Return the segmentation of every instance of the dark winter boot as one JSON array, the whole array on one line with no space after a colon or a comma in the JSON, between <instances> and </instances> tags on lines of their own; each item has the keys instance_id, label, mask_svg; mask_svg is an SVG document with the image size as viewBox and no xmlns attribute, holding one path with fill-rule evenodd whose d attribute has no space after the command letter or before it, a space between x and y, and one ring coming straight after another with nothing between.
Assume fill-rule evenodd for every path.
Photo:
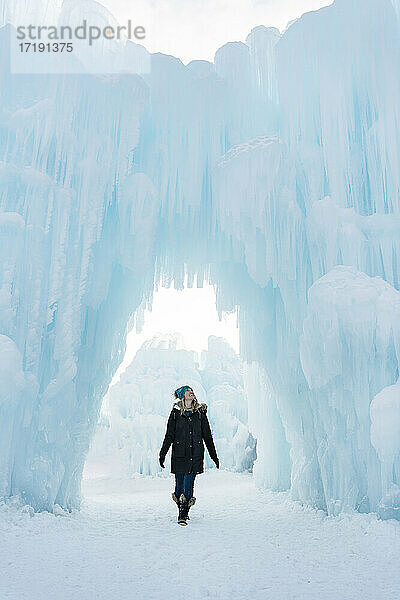
<instances>
[{"instance_id":1,"label":"dark winter boot","mask_svg":"<svg viewBox=\"0 0 400 600\"><path fill-rule=\"evenodd\" d=\"M172 498L173 500L177 505L179 508L179 501L175 493L176 492L172 492Z\"/></svg>"},{"instance_id":2,"label":"dark winter boot","mask_svg":"<svg viewBox=\"0 0 400 600\"><path fill-rule=\"evenodd\" d=\"M196 499L193 495L188 501L187 506L187 519L190 520L189 513L189 511L190 507L194 505L196 501Z\"/></svg>"},{"instance_id":3,"label":"dark winter boot","mask_svg":"<svg viewBox=\"0 0 400 600\"><path fill-rule=\"evenodd\" d=\"M179 505L178 503L179 508L178 523L181 525L187 525L187 509L188 511L187 503L188 505L186 498L182 492L181 495L179 499Z\"/></svg>"}]
</instances>

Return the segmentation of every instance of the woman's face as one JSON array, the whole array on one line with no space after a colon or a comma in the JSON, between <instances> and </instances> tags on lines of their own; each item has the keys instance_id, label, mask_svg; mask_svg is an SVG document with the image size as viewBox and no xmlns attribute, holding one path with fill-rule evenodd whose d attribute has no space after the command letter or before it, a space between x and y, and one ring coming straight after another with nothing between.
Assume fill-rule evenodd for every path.
<instances>
[{"instance_id":1,"label":"woman's face","mask_svg":"<svg viewBox=\"0 0 400 600\"><path fill-rule=\"evenodd\" d=\"M191 402L194 400L195 396L192 389L191 390L190 388L185 391L184 398L187 402Z\"/></svg>"}]
</instances>

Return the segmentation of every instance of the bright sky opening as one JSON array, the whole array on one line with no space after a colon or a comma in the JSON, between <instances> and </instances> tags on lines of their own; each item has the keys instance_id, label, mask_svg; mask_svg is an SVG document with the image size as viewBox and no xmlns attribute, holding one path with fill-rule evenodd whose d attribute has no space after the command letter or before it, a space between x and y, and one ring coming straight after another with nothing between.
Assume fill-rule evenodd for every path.
<instances>
[{"instance_id":1,"label":"bright sky opening","mask_svg":"<svg viewBox=\"0 0 400 600\"><path fill-rule=\"evenodd\" d=\"M143 342L157 334L163 335L177 333L181 334L186 349L196 351L200 355L201 350L207 349L209 335L224 337L237 353L239 352L239 330L237 326L237 313L224 313L220 322L216 308L216 297L214 287L208 284L204 284L203 288L186 288L180 291L173 288L161 288L155 292L151 311L146 309L144 316L144 325L142 331L138 335L135 326L127 336L127 350L123 361L115 374L111 386L118 380L121 374L131 362Z\"/></svg>"},{"instance_id":2,"label":"bright sky opening","mask_svg":"<svg viewBox=\"0 0 400 600\"><path fill-rule=\"evenodd\" d=\"M108 9L121 24L126 23L129 18L135 26L143 25L146 29L146 39L141 43L151 52L161 52L178 57L186 64L194 59L200 59L213 61L216 50L227 42L234 41L244 41L252 28L259 25L272 26L283 32L289 22L299 17L304 13L331 4L333 0L124 0L100 0L102 4Z\"/></svg>"}]
</instances>

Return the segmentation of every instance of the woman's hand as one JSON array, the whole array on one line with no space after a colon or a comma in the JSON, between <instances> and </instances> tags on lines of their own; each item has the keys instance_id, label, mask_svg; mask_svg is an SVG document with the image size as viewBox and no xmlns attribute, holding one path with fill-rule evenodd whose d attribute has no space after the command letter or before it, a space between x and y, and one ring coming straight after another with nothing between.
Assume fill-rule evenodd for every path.
<instances>
[{"instance_id":1,"label":"woman's hand","mask_svg":"<svg viewBox=\"0 0 400 600\"><path fill-rule=\"evenodd\" d=\"M164 463L165 459L162 459L160 456L159 458L159 462L161 467L164 468L165 468Z\"/></svg>"}]
</instances>

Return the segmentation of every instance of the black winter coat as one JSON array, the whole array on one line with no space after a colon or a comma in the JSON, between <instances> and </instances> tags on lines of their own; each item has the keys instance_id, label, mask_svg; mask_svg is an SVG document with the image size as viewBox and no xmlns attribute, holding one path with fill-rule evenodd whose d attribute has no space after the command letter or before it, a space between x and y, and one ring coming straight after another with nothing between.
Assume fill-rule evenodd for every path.
<instances>
[{"instance_id":1,"label":"black winter coat","mask_svg":"<svg viewBox=\"0 0 400 600\"><path fill-rule=\"evenodd\" d=\"M207 415L207 404L201 404L188 418L185 413L181 413L178 403L175 403L168 418L166 433L159 455L161 462L164 463L165 458L171 444L172 444L171 466L171 473L203 473L204 448L203 439L205 443L212 460L216 461L217 455Z\"/></svg>"}]
</instances>

